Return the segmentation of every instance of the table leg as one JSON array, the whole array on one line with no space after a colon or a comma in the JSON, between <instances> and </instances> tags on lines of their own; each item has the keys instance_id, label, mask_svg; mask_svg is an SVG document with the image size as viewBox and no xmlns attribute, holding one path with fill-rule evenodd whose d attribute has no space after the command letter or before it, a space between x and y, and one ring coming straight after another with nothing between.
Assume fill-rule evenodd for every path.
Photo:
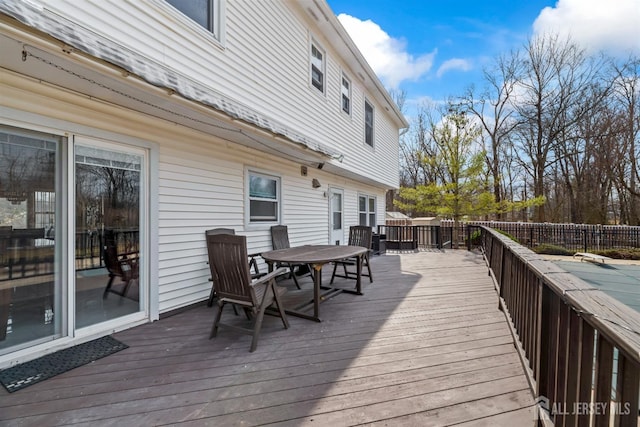
<instances>
[{"instance_id":1,"label":"table leg","mask_svg":"<svg viewBox=\"0 0 640 427\"><path fill-rule=\"evenodd\" d=\"M358 256L357 259L357 272L356 287L356 291L358 295L362 295L361 286L362 267L363 261L363 256Z\"/></svg>"},{"instance_id":2,"label":"table leg","mask_svg":"<svg viewBox=\"0 0 640 427\"><path fill-rule=\"evenodd\" d=\"M314 278L314 317L319 320L319 312L320 294L322 271L323 264L313 264L314 275L313 280Z\"/></svg>"}]
</instances>

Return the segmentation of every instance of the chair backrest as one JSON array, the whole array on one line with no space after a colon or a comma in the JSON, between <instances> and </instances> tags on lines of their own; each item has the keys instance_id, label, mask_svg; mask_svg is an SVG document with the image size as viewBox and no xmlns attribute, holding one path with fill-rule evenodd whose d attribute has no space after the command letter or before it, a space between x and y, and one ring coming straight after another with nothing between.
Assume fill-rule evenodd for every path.
<instances>
[{"instance_id":1,"label":"chair backrest","mask_svg":"<svg viewBox=\"0 0 640 427\"><path fill-rule=\"evenodd\" d=\"M239 302L244 302L256 305L255 296L250 287L251 278L248 261L246 237L225 233L220 234L210 234L206 235L209 263L213 277L215 277L215 289L219 298L227 298Z\"/></svg>"},{"instance_id":2,"label":"chair backrest","mask_svg":"<svg viewBox=\"0 0 640 427\"><path fill-rule=\"evenodd\" d=\"M372 238L372 231L371 227L365 226L351 226L349 234L349 245L356 246L360 246L371 250Z\"/></svg>"},{"instance_id":3,"label":"chair backrest","mask_svg":"<svg viewBox=\"0 0 640 427\"><path fill-rule=\"evenodd\" d=\"M206 236L210 235L221 234L229 234L233 235L235 234L235 230L234 229L224 228L216 228L214 229L206 230L205 233Z\"/></svg>"},{"instance_id":4,"label":"chair backrest","mask_svg":"<svg viewBox=\"0 0 640 427\"><path fill-rule=\"evenodd\" d=\"M105 264L105 266L111 275L122 276L123 274L119 260L118 256L117 241L117 237L114 231L109 229L105 229L103 233L103 257Z\"/></svg>"},{"instance_id":5,"label":"chair backrest","mask_svg":"<svg viewBox=\"0 0 640 427\"><path fill-rule=\"evenodd\" d=\"M281 225L273 226L272 225L271 230L272 246L274 250L285 249L290 248L290 245L288 235L288 230L287 226Z\"/></svg>"}]
</instances>

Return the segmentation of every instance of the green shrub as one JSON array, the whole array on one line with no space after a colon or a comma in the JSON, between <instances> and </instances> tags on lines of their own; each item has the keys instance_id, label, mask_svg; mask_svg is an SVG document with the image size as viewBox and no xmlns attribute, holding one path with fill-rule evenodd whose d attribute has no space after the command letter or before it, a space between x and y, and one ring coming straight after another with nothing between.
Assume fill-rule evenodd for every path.
<instances>
[{"instance_id":1,"label":"green shrub","mask_svg":"<svg viewBox=\"0 0 640 427\"><path fill-rule=\"evenodd\" d=\"M560 255L571 256L576 252L567 249L563 247L549 244L541 244L531 249L535 252L539 254L556 255Z\"/></svg>"}]
</instances>

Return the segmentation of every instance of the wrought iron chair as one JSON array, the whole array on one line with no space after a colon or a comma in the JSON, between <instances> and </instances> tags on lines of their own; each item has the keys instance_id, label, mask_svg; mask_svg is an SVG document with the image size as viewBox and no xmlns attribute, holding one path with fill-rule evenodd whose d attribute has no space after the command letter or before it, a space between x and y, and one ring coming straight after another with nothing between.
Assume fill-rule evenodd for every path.
<instances>
[{"instance_id":1,"label":"wrought iron chair","mask_svg":"<svg viewBox=\"0 0 640 427\"><path fill-rule=\"evenodd\" d=\"M116 233L112 230L104 230L103 254L105 265L109 274L109 280L103 293L103 298L106 298L110 292L125 298L131 286L139 280L139 259L137 254L129 254L119 255L118 251ZM113 286L116 279L119 279L119 287L115 288Z\"/></svg>"},{"instance_id":2,"label":"wrought iron chair","mask_svg":"<svg viewBox=\"0 0 640 427\"><path fill-rule=\"evenodd\" d=\"M210 268L213 276L214 276L219 308L212 327L210 338L216 337L219 326L226 327L244 333L253 335L250 351L253 352L256 348L266 308L275 302L277 312L281 318L285 329L289 326L280 297L287 290L276 285L276 277L286 271L283 267L252 281L247 256L246 236L238 236L230 234L211 234L206 236ZM222 310L227 303L237 305L252 313L252 329L221 323Z\"/></svg>"},{"instance_id":3,"label":"wrought iron chair","mask_svg":"<svg viewBox=\"0 0 640 427\"><path fill-rule=\"evenodd\" d=\"M258 266L257 259L260 255L260 253L253 253L248 255L248 257L250 270L254 270L251 274L252 279L260 278L267 273L261 273ZM220 234L228 234L235 235L235 229L223 228L216 228L216 229L205 230L205 236ZM216 295L215 286L215 282L212 286L207 304L210 307L212 307L214 299ZM213 281L213 277L208 280ZM235 305L234 308L235 311Z\"/></svg>"},{"instance_id":4,"label":"wrought iron chair","mask_svg":"<svg viewBox=\"0 0 640 427\"><path fill-rule=\"evenodd\" d=\"M288 227L283 225L271 226L272 246L274 250L285 249L291 248L288 235ZM308 265L304 264L279 263L275 267L279 267L283 266L289 268L289 278L292 278L297 288L301 289L296 276L299 275L303 275L311 271Z\"/></svg>"},{"instance_id":5,"label":"wrought iron chair","mask_svg":"<svg viewBox=\"0 0 640 427\"><path fill-rule=\"evenodd\" d=\"M351 226L349 232L349 245L355 246L359 246L369 249L363 256L362 271L361 276L369 277L371 283L373 280L369 259L371 250L372 240L372 231L371 227L365 226ZM357 271L349 271L348 267L353 266L357 266L357 258L347 258L347 259L335 262L330 283L332 284L335 277L341 277L349 279L357 279ZM343 275L337 272L338 265L343 266ZM364 273L365 266L368 273Z\"/></svg>"}]
</instances>

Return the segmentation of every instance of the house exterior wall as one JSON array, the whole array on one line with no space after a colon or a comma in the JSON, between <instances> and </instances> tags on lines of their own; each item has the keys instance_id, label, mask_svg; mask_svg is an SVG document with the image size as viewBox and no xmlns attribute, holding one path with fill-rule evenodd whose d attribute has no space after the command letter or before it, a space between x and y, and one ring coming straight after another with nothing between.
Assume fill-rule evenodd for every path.
<instances>
[{"instance_id":1,"label":"house exterior wall","mask_svg":"<svg viewBox=\"0 0 640 427\"><path fill-rule=\"evenodd\" d=\"M43 119L26 121L23 126L32 128L36 126L74 134L102 135L105 131L114 135L106 137L114 142L128 143L129 137L147 141L157 146L159 162L149 165L158 175L158 230L157 265L157 284L150 284L158 299L157 313L161 313L205 299L210 289L204 234L206 229L221 227L231 228L248 237L249 252L271 250L270 225L247 225L244 218L245 170L250 169L280 176L282 181L282 223L288 225L291 245L328 244L329 213L326 193L329 187L344 189L345 237L346 242L348 226L358 224L358 194L377 197L377 224L382 224L384 217L384 189L310 168L307 177L301 176L299 164L218 139L209 135L147 116L98 103L43 85L36 85L17 76L3 76L3 107L13 112L12 118L19 117L21 112L35 114ZM319 179L323 187L314 189L311 185L311 178Z\"/></svg>"},{"instance_id":2,"label":"house exterior wall","mask_svg":"<svg viewBox=\"0 0 640 427\"><path fill-rule=\"evenodd\" d=\"M369 80L340 56L325 28L315 27L312 19L302 13L305 2L224 1L224 35L220 43L181 18L162 0L133 1L99 0L73 1L31 0L47 10L135 52L137 60L153 59L265 116L278 121L344 154L342 161L298 148L305 163L290 153L282 156L257 148L266 137L272 146L279 144L278 138L260 129L239 123L219 112L171 94L90 57L69 53L58 41L0 15L0 37L11 42L2 47L5 58L0 60L0 124L64 135L70 142L76 136L147 149L148 170L149 218L145 219L148 251L144 266L149 296L143 321L156 320L161 314L207 299L211 286L204 235L205 230L220 227L230 228L247 237L249 253L271 250L270 224L247 223L247 170L279 176L282 193L279 223L288 226L291 245L329 244L329 189L342 189L344 196L344 242L348 239L348 227L359 223L358 198L362 195L376 198L376 224L384 224L386 189L398 186L398 129L404 121L393 114ZM326 94L319 94L309 81L309 51L312 38L326 51ZM0 366L89 339L70 335L36 347L36 353L27 348L12 355L0 354ZM374 148L364 144L364 99L375 106ZM340 88L343 71L352 82L352 114L348 116L341 111ZM181 120L173 120L146 108L145 100L160 101L163 113L174 110ZM102 331L98 326L90 333L100 336L135 324L110 325ZM208 117L216 117L214 125L189 126L190 121ZM39 61L31 57L20 59L22 46L43 56ZM315 168L311 157L328 166ZM73 239L73 227L70 219L68 238ZM321 182L318 189L311 185L314 178ZM301 174L301 165L307 166L307 176ZM68 266L74 264L70 249ZM215 123L225 123L218 132ZM258 141L252 147L246 140Z\"/></svg>"},{"instance_id":3,"label":"house exterior wall","mask_svg":"<svg viewBox=\"0 0 640 427\"><path fill-rule=\"evenodd\" d=\"M344 153L344 160L336 166L358 174L371 177L387 188L395 188L399 186L398 164L398 129L393 124L392 117L363 84L359 74L343 61L322 32L296 8L282 1L224 1L224 42L218 42L203 28L189 24L187 19L162 0L133 1L107 0L87 0L80 2L52 0L39 0L43 7L112 40L145 57L159 62L237 101L269 116ZM322 94L309 83L310 42L313 38L326 51L326 94ZM375 144L373 149L364 143L364 104L365 96L375 107ZM340 100L342 71L352 80L352 113L349 117L341 111ZM303 8L312 2L303 0L300 4Z\"/></svg>"}]
</instances>

